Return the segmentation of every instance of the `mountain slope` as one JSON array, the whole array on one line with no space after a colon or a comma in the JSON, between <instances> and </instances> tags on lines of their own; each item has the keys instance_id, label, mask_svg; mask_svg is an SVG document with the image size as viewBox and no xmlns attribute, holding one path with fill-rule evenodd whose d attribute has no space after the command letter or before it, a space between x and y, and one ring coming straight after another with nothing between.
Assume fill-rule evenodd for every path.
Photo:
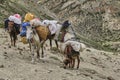
<instances>
[{"instance_id":1,"label":"mountain slope","mask_svg":"<svg viewBox=\"0 0 120 80\"><path fill-rule=\"evenodd\" d=\"M35 64L33 64L29 61L31 61L31 55L29 47L28 49L28 44L24 44L18 40L17 41L16 47L10 46L10 40L8 36L10 36L2 29L0 29L0 80L74 80L72 79L79 80L119 80L120 78L120 58L119 60L120 55L118 54L115 55L115 54L98 50L96 50L92 48L88 48L84 51L80 53L80 60L81 58L80 68L78 69L64 69L61 67L62 65L61 61L62 62L64 58L58 51L48 50L51 48L48 46L46 47L45 54L44 58L40 58L40 60L35 62ZM47 44L50 42L46 42ZM53 46L55 46L54 44Z\"/></svg>"}]
</instances>

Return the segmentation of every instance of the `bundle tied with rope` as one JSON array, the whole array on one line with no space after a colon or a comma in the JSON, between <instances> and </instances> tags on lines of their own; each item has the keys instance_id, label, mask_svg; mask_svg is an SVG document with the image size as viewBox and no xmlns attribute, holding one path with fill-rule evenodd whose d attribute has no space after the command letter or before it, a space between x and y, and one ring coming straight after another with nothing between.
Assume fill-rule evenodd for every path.
<instances>
[{"instance_id":1,"label":"bundle tied with rope","mask_svg":"<svg viewBox=\"0 0 120 80\"><path fill-rule=\"evenodd\" d=\"M24 18L24 21L22 22L28 22L36 17L35 16L35 15L29 12L27 13L26 14Z\"/></svg>"},{"instance_id":2,"label":"bundle tied with rope","mask_svg":"<svg viewBox=\"0 0 120 80\"><path fill-rule=\"evenodd\" d=\"M23 44L27 44L28 42L26 38L27 37L21 37L21 42L23 42Z\"/></svg>"}]
</instances>

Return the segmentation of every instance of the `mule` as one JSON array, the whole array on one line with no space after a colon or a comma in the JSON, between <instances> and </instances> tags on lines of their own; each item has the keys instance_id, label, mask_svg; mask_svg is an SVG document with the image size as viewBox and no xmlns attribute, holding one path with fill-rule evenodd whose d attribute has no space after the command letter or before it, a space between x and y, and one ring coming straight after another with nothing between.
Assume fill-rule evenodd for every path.
<instances>
[{"instance_id":1,"label":"mule","mask_svg":"<svg viewBox=\"0 0 120 80\"><path fill-rule=\"evenodd\" d=\"M10 37L11 41L11 45L14 46L16 46L17 34L16 27L15 29L14 22L13 21L9 21L8 24L8 30Z\"/></svg>"},{"instance_id":2,"label":"mule","mask_svg":"<svg viewBox=\"0 0 120 80\"><path fill-rule=\"evenodd\" d=\"M30 47L32 56L32 60L34 63L35 58L33 58L34 54L33 56L34 53L33 53L35 49L31 47L37 46L35 47L37 47L37 58L40 57L39 53L40 47L42 50L42 59L44 56L44 51L43 47L46 40L49 39L50 41L50 45L52 48L52 40L55 35L56 34L50 35L51 34L48 28L48 26L43 26L41 25L41 21L37 18L36 18L30 21L30 26L31 27L27 28L27 33L26 34ZM58 47L58 44L56 40L55 42L57 47ZM37 35L37 38L33 37ZM35 43L38 42L37 44Z\"/></svg>"},{"instance_id":3,"label":"mule","mask_svg":"<svg viewBox=\"0 0 120 80\"><path fill-rule=\"evenodd\" d=\"M27 27L26 37L29 44L30 50L32 57L31 55L32 59L31 62L34 63L35 61L35 54L33 53L37 53L37 57L38 61L40 57L39 51L40 49L40 45L42 44L40 44L38 35L33 31L31 27Z\"/></svg>"},{"instance_id":4,"label":"mule","mask_svg":"<svg viewBox=\"0 0 120 80\"><path fill-rule=\"evenodd\" d=\"M49 39L50 41L50 45L52 48L52 39L54 38L55 34L54 35L50 35L50 31L49 31L48 27L44 26L40 26L42 25L35 27L32 29L31 29L30 33L28 33L26 34L31 36L31 40L36 33L37 36L38 34L39 43L40 41L41 46L40 46L42 50L42 59L44 56L44 49L43 48L45 41ZM55 42L58 49L58 44L56 39ZM33 30L35 34L32 34L33 32ZM29 38L29 37L28 36L28 38Z\"/></svg>"},{"instance_id":5,"label":"mule","mask_svg":"<svg viewBox=\"0 0 120 80\"><path fill-rule=\"evenodd\" d=\"M39 22L37 26L34 25L34 26L32 24L30 25L34 27L29 28L27 28L27 35L26 33L28 41L30 45L32 57L33 57L34 52L33 54L33 52L36 50L33 48L31 48L33 46L36 46L37 48L37 58L41 57L40 56L39 53L40 47L42 52L41 55L42 59L44 56L44 47L43 49L44 45L45 42L47 42L45 41L49 39L50 41L50 47L52 47L52 39L55 38L55 42L58 49L58 42L57 38L61 29L62 26L58 24L57 23L58 32L57 30L56 34L51 35L50 31L48 27L49 26L46 26L40 25ZM35 58L32 58L32 61L36 60L35 59ZM35 39L36 34L37 36ZM33 44L36 43L37 42L37 44Z\"/></svg>"},{"instance_id":6,"label":"mule","mask_svg":"<svg viewBox=\"0 0 120 80\"><path fill-rule=\"evenodd\" d=\"M84 51L86 47L85 44L79 42L74 39L75 36L72 34L67 33L63 36L64 38L62 39L65 39L60 42L60 51L65 57L64 61L63 59L64 67L65 69L68 65L70 69L71 68L74 68L75 64L75 62L76 58L78 63L77 64L77 70L79 68L80 60L80 52Z\"/></svg>"}]
</instances>

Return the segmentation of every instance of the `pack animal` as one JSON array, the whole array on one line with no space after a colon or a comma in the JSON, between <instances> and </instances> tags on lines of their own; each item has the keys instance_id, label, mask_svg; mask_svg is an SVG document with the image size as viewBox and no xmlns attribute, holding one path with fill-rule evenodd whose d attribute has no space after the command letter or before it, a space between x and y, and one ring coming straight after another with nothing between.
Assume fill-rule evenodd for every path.
<instances>
[{"instance_id":1,"label":"pack animal","mask_svg":"<svg viewBox=\"0 0 120 80\"><path fill-rule=\"evenodd\" d=\"M74 40L71 39L74 37L72 34L70 39L70 36L68 36L68 32L64 37L66 41L61 42L60 45L60 50L61 52L65 57L64 61L63 59L64 67L65 69L68 65L69 68L74 68L75 66L75 62L76 58L78 63L77 64L77 70L79 68L80 60L80 52L84 51L86 47L85 44L78 42ZM67 38L69 39L66 39Z\"/></svg>"},{"instance_id":2,"label":"pack animal","mask_svg":"<svg viewBox=\"0 0 120 80\"><path fill-rule=\"evenodd\" d=\"M14 25L14 22L13 21L9 21L8 24L8 30L10 37L11 41L11 45L16 46L17 34L16 29Z\"/></svg>"},{"instance_id":3,"label":"pack animal","mask_svg":"<svg viewBox=\"0 0 120 80\"><path fill-rule=\"evenodd\" d=\"M46 26L40 24L42 23L38 20L36 19L34 19L30 21L30 23L33 28L32 30L35 32L36 32L37 36L38 35L40 43L41 43L42 55L43 58L44 56L44 49L43 48L45 41L49 39L50 41L50 46L52 49L52 39L57 36L55 35L57 34L58 36L59 32L59 31L56 32L56 34L52 34L52 36L48 26L50 25ZM59 28L57 30L60 30L61 29L61 25L57 24L57 28ZM56 45L58 49L58 44L57 40L54 40L56 44ZM29 33L29 35L30 35L30 34Z\"/></svg>"},{"instance_id":4,"label":"pack animal","mask_svg":"<svg viewBox=\"0 0 120 80\"><path fill-rule=\"evenodd\" d=\"M26 37L28 41L30 47L30 51L32 56L32 58L31 62L34 63L36 58L35 57L35 53L37 53L37 58L39 61L40 53L39 55L40 45L42 44L40 44L38 35L33 31L31 27L27 27Z\"/></svg>"}]
</instances>

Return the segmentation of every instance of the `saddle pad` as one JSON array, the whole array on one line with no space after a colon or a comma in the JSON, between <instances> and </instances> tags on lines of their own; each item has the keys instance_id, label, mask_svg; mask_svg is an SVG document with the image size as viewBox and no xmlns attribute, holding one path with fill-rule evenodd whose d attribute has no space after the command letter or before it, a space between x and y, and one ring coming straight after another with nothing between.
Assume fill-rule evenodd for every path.
<instances>
[{"instance_id":1,"label":"saddle pad","mask_svg":"<svg viewBox=\"0 0 120 80\"><path fill-rule=\"evenodd\" d=\"M38 36L43 40L46 40L49 33L49 31L47 27L43 26L38 26L40 27L37 27Z\"/></svg>"}]
</instances>

